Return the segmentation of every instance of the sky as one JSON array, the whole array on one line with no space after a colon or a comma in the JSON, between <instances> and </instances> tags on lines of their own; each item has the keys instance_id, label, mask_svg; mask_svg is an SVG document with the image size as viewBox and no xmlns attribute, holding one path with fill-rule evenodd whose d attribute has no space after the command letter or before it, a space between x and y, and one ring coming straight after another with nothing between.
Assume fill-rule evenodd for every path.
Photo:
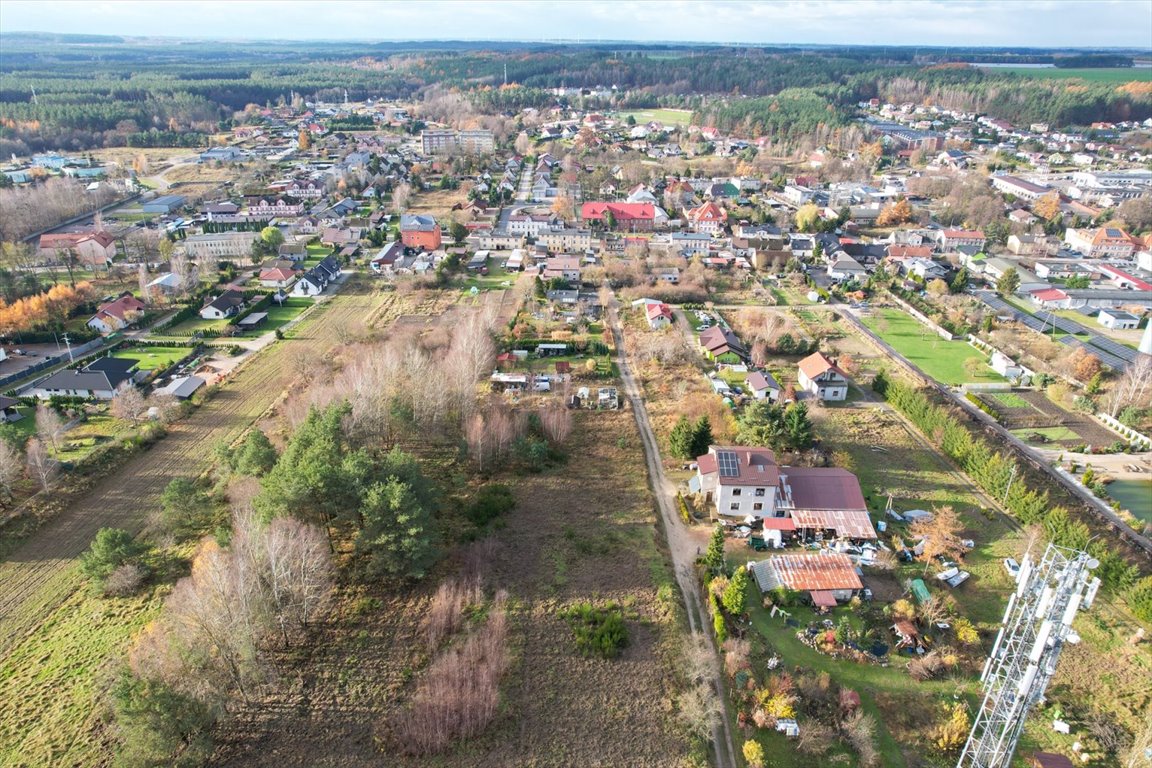
<instances>
[{"instance_id":1,"label":"sky","mask_svg":"<svg viewBox=\"0 0 1152 768\"><path fill-rule=\"evenodd\" d=\"M797 43L961 46L1134 47L1152 50L1152 0L723 0L79 0L0 0L0 32L23 31L228 39L363 40L613 40L721 43Z\"/></svg>"}]
</instances>

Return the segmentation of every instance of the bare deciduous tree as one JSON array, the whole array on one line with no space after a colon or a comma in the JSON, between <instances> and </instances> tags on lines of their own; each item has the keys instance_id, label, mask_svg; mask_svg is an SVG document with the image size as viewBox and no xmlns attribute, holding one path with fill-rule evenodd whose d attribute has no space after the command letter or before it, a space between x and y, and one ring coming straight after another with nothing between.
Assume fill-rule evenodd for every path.
<instances>
[{"instance_id":1,"label":"bare deciduous tree","mask_svg":"<svg viewBox=\"0 0 1152 768\"><path fill-rule=\"evenodd\" d=\"M3 490L5 496L11 496L14 486L20 479L23 473L23 467L19 450L6 440L0 439L0 490Z\"/></svg>"},{"instance_id":2,"label":"bare deciduous tree","mask_svg":"<svg viewBox=\"0 0 1152 768\"><path fill-rule=\"evenodd\" d=\"M392 208L394 213L402 213L407 210L408 204L411 194L411 185L405 182L397 185L392 192Z\"/></svg>"},{"instance_id":3,"label":"bare deciduous tree","mask_svg":"<svg viewBox=\"0 0 1152 768\"><path fill-rule=\"evenodd\" d=\"M1128 407L1147 408L1152 400L1152 355L1138 354L1125 373L1113 385L1108 395L1109 413L1114 419Z\"/></svg>"},{"instance_id":4,"label":"bare deciduous tree","mask_svg":"<svg viewBox=\"0 0 1152 768\"><path fill-rule=\"evenodd\" d=\"M49 490L59 468L59 463L50 456L42 441L38 438L34 437L28 440L25 451L26 463L29 473L41 486L44 491Z\"/></svg>"},{"instance_id":5,"label":"bare deciduous tree","mask_svg":"<svg viewBox=\"0 0 1152 768\"><path fill-rule=\"evenodd\" d=\"M35 420L36 432L39 438L51 446L53 454L59 454L59 443L65 431L65 422L56 410L46 405L38 405L36 411Z\"/></svg>"},{"instance_id":6,"label":"bare deciduous tree","mask_svg":"<svg viewBox=\"0 0 1152 768\"><path fill-rule=\"evenodd\" d=\"M562 405L553 405L539 410L539 416L542 428L547 439L556 446L565 442L572 430L573 420L572 412Z\"/></svg>"},{"instance_id":7,"label":"bare deciduous tree","mask_svg":"<svg viewBox=\"0 0 1152 768\"><path fill-rule=\"evenodd\" d=\"M147 409L144 396L138 389L129 382L125 382L117 390L110 404L110 412L115 418L136 423L143 417Z\"/></svg>"},{"instance_id":8,"label":"bare deciduous tree","mask_svg":"<svg viewBox=\"0 0 1152 768\"><path fill-rule=\"evenodd\" d=\"M425 615L423 626L429 649L433 652L439 648L441 641L460 630L464 626L466 610L471 606L478 605L484 600L479 577L473 576L469 578L451 579L440 585Z\"/></svg>"},{"instance_id":9,"label":"bare deciduous tree","mask_svg":"<svg viewBox=\"0 0 1152 768\"><path fill-rule=\"evenodd\" d=\"M295 628L306 629L312 619L324 609L330 599L334 585L334 571L326 535L316 527L290 517L281 517L272 521L260 535L256 567L269 600L271 610L285 646L289 644L290 631Z\"/></svg>"}]
</instances>

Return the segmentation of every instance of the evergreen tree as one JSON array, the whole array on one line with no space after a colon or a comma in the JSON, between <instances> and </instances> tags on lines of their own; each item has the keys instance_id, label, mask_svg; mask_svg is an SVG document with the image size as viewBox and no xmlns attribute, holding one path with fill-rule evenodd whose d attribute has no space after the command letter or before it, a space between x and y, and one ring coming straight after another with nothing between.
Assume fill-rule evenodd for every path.
<instances>
[{"instance_id":1,"label":"evergreen tree","mask_svg":"<svg viewBox=\"0 0 1152 768\"><path fill-rule=\"evenodd\" d=\"M1013 295L1020 285L1020 277L1016 267L1008 267L997 281L996 286L997 293L1005 296L1009 296Z\"/></svg>"},{"instance_id":2,"label":"evergreen tree","mask_svg":"<svg viewBox=\"0 0 1152 768\"><path fill-rule=\"evenodd\" d=\"M713 436L710 421L706 415L702 415L694 425L690 447L692 458L707 454L710 445L713 443Z\"/></svg>"},{"instance_id":3,"label":"evergreen tree","mask_svg":"<svg viewBox=\"0 0 1152 768\"><path fill-rule=\"evenodd\" d=\"M970 278L970 274L967 268L963 266L953 279L949 286L951 293L956 294L962 293L967 286Z\"/></svg>"},{"instance_id":4,"label":"evergreen tree","mask_svg":"<svg viewBox=\"0 0 1152 768\"><path fill-rule=\"evenodd\" d=\"M101 583L120 566L135 560L147 551L147 546L135 540L131 534L124 530L112 528L101 528L87 551L81 557L81 570L88 578Z\"/></svg>"},{"instance_id":5,"label":"evergreen tree","mask_svg":"<svg viewBox=\"0 0 1152 768\"><path fill-rule=\"evenodd\" d=\"M694 427L686 415L682 414L671 431L669 441L670 453L677 458L686 459L692 459L696 458L692 451L693 445Z\"/></svg>"},{"instance_id":6,"label":"evergreen tree","mask_svg":"<svg viewBox=\"0 0 1152 768\"><path fill-rule=\"evenodd\" d=\"M786 434L788 446L794 450L802 450L811 446L814 441L812 424L808 416L806 405L802 402L793 402L784 410L784 429Z\"/></svg>"},{"instance_id":7,"label":"evergreen tree","mask_svg":"<svg viewBox=\"0 0 1152 768\"><path fill-rule=\"evenodd\" d=\"M732 616L738 616L743 614L745 609L746 593L749 579L747 569L743 567L738 567L732 576L722 596L721 602L725 610Z\"/></svg>"},{"instance_id":8,"label":"evergreen tree","mask_svg":"<svg viewBox=\"0 0 1152 768\"><path fill-rule=\"evenodd\" d=\"M412 579L421 579L435 559L431 513L421 502L411 486L396 476L370 487L365 495L361 510L364 525L356 541L357 552L368 555L368 572L373 575L389 575Z\"/></svg>"},{"instance_id":9,"label":"evergreen tree","mask_svg":"<svg viewBox=\"0 0 1152 768\"><path fill-rule=\"evenodd\" d=\"M723 525L717 524L713 531L706 551L701 561L710 577L724 573L726 567L725 560L725 538Z\"/></svg>"},{"instance_id":10,"label":"evergreen tree","mask_svg":"<svg viewBox=\"0 0 1152 768\"><path fill-rule=\"evenodd\" d=\"M255 476L261 476L269 472L275 466L278 456L276 450L262 430L255 428L249 432L244 442L234 453L232 467L240 474Z\"/></svg>"}]
</instances>

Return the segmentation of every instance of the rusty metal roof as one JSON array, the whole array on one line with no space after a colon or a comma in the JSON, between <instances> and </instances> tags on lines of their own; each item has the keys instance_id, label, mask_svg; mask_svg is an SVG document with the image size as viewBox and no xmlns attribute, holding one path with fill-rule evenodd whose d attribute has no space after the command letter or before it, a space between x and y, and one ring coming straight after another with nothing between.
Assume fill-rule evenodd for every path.
<instances>
[{"instance_id":1,"label":"rusty metal roof","mask_svg":"<svg viewBox=\"0 0 1152 768\"><path fill-rule=\"evenodd\" d=\"M837 553L824 552L815 554L790 554L774 556L753 566L753 572L762 591L767 591L782 585L797 591L830 591L863 588L850 557Z\"/></svg>"}]
</instances>

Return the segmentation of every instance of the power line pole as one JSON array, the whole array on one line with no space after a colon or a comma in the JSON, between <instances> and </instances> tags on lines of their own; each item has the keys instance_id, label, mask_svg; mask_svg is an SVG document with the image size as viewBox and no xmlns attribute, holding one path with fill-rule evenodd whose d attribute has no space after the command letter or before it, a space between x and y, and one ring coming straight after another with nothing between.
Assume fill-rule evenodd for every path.
<instances>
[{"instance_id":1,"label":"power line pole","mask_svg":"<svg viewBox=\"0 0 1152 768\"><path fill-rule=\"evenodd\" d=\"M66 332L62 337L65 344L67 348L68 353L70 362L74 362L74 359L69 337Z\"/></svg>"}]
</instances>

